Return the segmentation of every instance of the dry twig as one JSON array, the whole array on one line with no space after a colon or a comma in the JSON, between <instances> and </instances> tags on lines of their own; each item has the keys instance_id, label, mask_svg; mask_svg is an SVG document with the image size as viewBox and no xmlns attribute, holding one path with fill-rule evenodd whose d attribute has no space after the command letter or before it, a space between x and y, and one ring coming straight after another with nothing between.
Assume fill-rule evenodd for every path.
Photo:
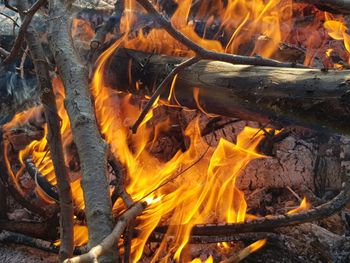
<instances>
[{"instance_id":1,"label":"dry twig","mask_svg":"<svg viewBox=\"0 0 350 263\"><path fill-rule=\"evenodd\" d=\"M90 44L90 45L92 49L96 49L100 47L104 42L107 34L112 32L115 27L117 31L118 34L120 30L120 22L122 17L123 11L124 13L125 0L116 0L114 7L114 11L113 13L107 22L103 23L96 31L95 37L93 39Z\"/></svg>"},{"instance_id":2,"label":"dry twig","mask_svg":"<svg viewBox=\"0 0 350 263\"><path fill-rule=\"evenodd\" d=\"M147 204L144 202L139 202L134 205L130 208L123 214L119 217L118 221L111 234L106 237L100 244L94 247L87 253L64 261L66 263L87 263L96 262L99 257L103 255L109 250L116 244L118 244L119 240L125 229L131 220L135 219L139 215L140 215L145 208Z\"/></svg>"},{"instance_id":3,"label":"dry twig","mask_svg":"<svg viewBox=\"0 0 350 263\"><path fill-rule=\"evenodd\" d=\"M176 75L186 68L198 62L201 58L200 56L196 56L186 60L175 67L166 77L159 85L154 93L151 97L150 99L136 121L131 128L131 129L134 134L136 133L138 128L146 116L147 114L153 106L157 99L163 91L166 86L171 82Z\"/></svg>"},{"instance_id":4,"label":"dry twig","mask_svg":"<svg viewBox=\"0 0 350 263\"><path fill-rule=\"evenodd\" d=\"M19 29L18 35L12 48L9 55L5 58L3 62L4 64L8 64L12 62L17 56L22 44L24 37L25 34L31 22L33 17L38 10L46 3L46 0L37 0L37 2L29 9L25 11L25 16L22 20L22 24L20 28Z\"/></svg>"}]
</instances>

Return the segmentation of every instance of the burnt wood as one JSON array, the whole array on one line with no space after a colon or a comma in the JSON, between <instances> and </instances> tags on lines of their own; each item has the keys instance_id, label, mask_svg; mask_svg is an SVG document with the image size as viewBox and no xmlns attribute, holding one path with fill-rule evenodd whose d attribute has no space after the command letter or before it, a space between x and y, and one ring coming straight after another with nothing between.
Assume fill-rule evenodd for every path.
<instances>
[{"instance_id":1,"label":"burnt wood","mask_svg":"<svg viewBox=\"0 0 350 263\"><path fill-rule=\"evenodd\" d=\"M296 124L317 128L326 128L332 130L336 130L348 133L350 129L349 123L350 119L349 109L350 101L350 70L331 70L263 67L259 66L236 65L220 62L203 60L192 66L185 69L178 75L174 89L177 101L183 106L193 109L200 108L209 113L255 121L265 125L273 123L281 125ZM157 55L120 48L110 60L109 66L105 72L105 81L108 86L118 90L140 95L152 95L156 87L176 65L182 62L185 58ZM199 99L200 107L198 107L193 95L195 87L199 89ZM162 95L163 100L169 96L170 86ZM171 104L177 104L173 98Z\"/></svg>"}]
</instances>

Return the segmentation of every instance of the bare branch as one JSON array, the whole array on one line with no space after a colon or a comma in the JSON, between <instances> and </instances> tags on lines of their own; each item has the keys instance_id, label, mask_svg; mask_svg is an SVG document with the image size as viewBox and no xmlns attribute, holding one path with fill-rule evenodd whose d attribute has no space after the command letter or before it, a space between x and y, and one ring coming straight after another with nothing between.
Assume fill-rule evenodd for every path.
<instances>
[{"instance_id":1,"label":"bare branch","mask_svg":"<svg viewBox=\"0 0 350 263\"><path fill-rule=\"evenodd\" d=\"M89 245L92 247L98 245L107 236L111 233L113 226L112 208L106 175L107 169L107 163L106 159L107 151L107 147L99 132L95 116L88 83L88 73L78 56L71 40L71 36L69 30L71 23L67 8L61 0L50 0L50 7L49 45L54 55L55 61L66 91L65 107L69 116L74 142L76 143L82 169L82 185L84 196L86 217L89 233ZM115 262L117 259L117 249L110 249L109 254L104 257L100 262Z\"/></svg>"},{"instance_id":2,"label":"bare branch","mask_svg":"<svg viewBox=\"0 0 350 263\"><path fill-rule=\"evenodd\" d=\"M103 23L96 31L95 37L93 39L90 44L90 45L92 49L96 49L100 47L104 42L107 34L112 32L114 27L115 28L116 28L118 34L120 30L120 23L123 12L124 12L125 0L116 0L113 13L107 22Z\"/></svg>"},{"instance_id":3,"label":"bare branch","mask_svg":"<svg viewBox=\"0 0 350 263\"><path fill-rule=\"evenodd\" d=\"M235 64L254 65L266 66L281 67L298 67L305 68L305 66L293 63L285 63L270 59L266 59L258 56L254 57L250 57L230 54L220 53L208 50L198 45L182 33L175 28L173 26L169 20L165 16L158 12L151 2L148 0L137 0L137 2L143 6L145 10L152 15L159 25L160 25L175 39L180 42L188 48L196 53L196 55L203 59L216 60Z\"/></svg>"},{"instance_id":4,"label":"bare branch","mask_svg":"<svg viewBox=\"0 0 350 263\"><path fill-rule=\"evenodd\" d=\"M60 119L58 115L57 107L54 93L48 69L49 68L44 51L40 42L39 37L34 28L33 28L28 24L27 30L23 31L28 45L34 65L40 90L41 90L41 101L44 107L44 111L46 119L48 130L47 140L49 145L52 160L56 177L59 196L60 212L60 233L61 243L59 255L60 262L61 261L72 256L74 244L73 243L73 205L71 189L64 158L63 151L62 140L60 130ZM23 11L27 10L28 4L28 0L17 0L17 7L20 13L22 20L26 20L28 16L34 14L33 7L26 12L27 15L24 15ZM38 4L39 0L37 3L38 7L39 7L47 1L41 1L41 5Z\"/></svg>"},{"instance_id":5,"label":"bare branch","mask_svg":"<svg viewBox=\"0 0 350 263\"><path fill-rule=\"evenodd\" d=\"M136 217L140 215L145 208L147 204L145 202L137 203L130 208L123 214L120 217L118 221L111 234L106 237L100 244L94 247L87 253L64 261L66 263L87 263L96 262L99 257L103 255L116 244L118 244L119 240L125 229L131 220L135 219Z\"/></svg>"},{"instance_id":6,"label":"bare branch","mask_svg":"<svg viewBox=\"0 0 350 263\"><path fill-rule=\"evenodd\" d=\"M9 55L7 56L3 62L5 64L11 63L16 57L19 51L23 41L26 30L27 32L28 27L30 24L35 13L45 4L47 0L37 0L37 2L28 10L26 12L24 19L22 19L22 24L19 30L18 35L12 48Z\"/></svg>"}]
</instances>

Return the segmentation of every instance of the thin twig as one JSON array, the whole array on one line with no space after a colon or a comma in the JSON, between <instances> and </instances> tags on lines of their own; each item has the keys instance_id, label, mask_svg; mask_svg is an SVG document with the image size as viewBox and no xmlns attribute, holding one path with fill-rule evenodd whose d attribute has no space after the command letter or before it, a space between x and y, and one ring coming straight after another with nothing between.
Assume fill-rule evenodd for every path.
<instances>
[{"instance_id":1,"label":"thin twig","mask_svg":"<svg viewBox=\"0 0 350 263\"><path fill-rule=\"evenodd\" d=\"M290 186L285 187L290 191L292 195L296 197L299 202L303 200L302 199Z\"/></svg>"},{"instance_id":2,"label":"thin twig","mask_svg":"<svg viewBox=\"0 0 350 263\"><path fill-rule=\"evenodd\" d=\"M41 6L45 4L47 0L37 0L31 8L26 11L26 14L23 20L16 39L14 44L11 50L9 55L7 56L3 62L4 64L8 64L12 62L17 56L17 54L19 51L23 41L26 30L27 32L28 27L30 24L34 15L41 7Z\"/></svg>"},{"instance_id":3,"label":"thin twig","mask_svg":"<svg viewBox=\"0 0 350 263\"><path fill-rule=\"evenodd\" d=\"M166 77L159 85L154 93L148 102L136 121L131 128L131 129L134 134L136 133L138 128L150 110L157 99L161 94L166 86L173 80L173 78L183 70L188 67L196 63L201 60L201 56L196 56L186 60L175 67Z\"/></svg>"},{"instance_id":4,"label":"thin twig","mask_svg":"<svg viewBox=\"0 0 350 263\"><path fill-rule=\"evenodd\" d=\"M0 12L0 16L1 15L11 20L15 26L20 27L17 22L16 20L15 20L10 16L2 12Z\"/></svg>"},{"instance_id":5,"label":"thin twig","mask_svg":"<svg viewBox=\"0 0 350 263\"><path fill-rule=\"evenodd\" d=\"M227 259L220 262L221 263L236 263L240 262L251 254L253 253L259 249L266 244L266 239L262 240L260 240L255 242L242 250L237 254L232 256Z\"/></svg>"},{"instance_id":6,"label":"thin twig","mask_svg":"<svg viewBox=\"0 0 350 263\"><path fill-rule=\"evenodd\" d=\"M9 56L10 54L11 53L6 50L0 47L0 56L5 58Z\"/></svg>"},{"instance_id":7,"label":"thin twig","mask_svg":"<svg viewBox=\"0 0 350 263\"><path fill-rule=\"evenodd\" d=\"M241 64L248 65L280 67L298 67L305 68L305 66L293 63L288 63L280 62L275 60L263 58L259 56L254 57L250 57L230 54L214 52L206 49L200 46L194 42L174 27L168 19L157 10L149 0L137 0L138 3L143 6L145 10L153 16L157 23L161 26L175 39L191 50L195 52L197 56L201 57L203 59L215 60L220 61L236 64Z\"/></svg>"},{"instance_id":8,"label":"thin twig","mask_svg":"<svg viewBox=\"0 0 350 263\"><path fill-rule=\"evenodd\" d=\"M19 66L20 74L21 78L24 79L24 66L27 55L27 53L29 50L28 45L23 53L21 60L20 67Z\"/></svg>"},{"instance_id":9,"label":"thin twig","mask_svg":"<svg viewBox=\"0 0 350 263\"><path fill-rule=\"evenodd\" d=\"M201 161L210 149L210 146L214 137L213 135L211 138L211 140L208 144L208 146L204 152L200 155L198 159L190 165L178 173L168 179L152 190L146 194L136 202L139 202L153 193L164 186L173 181L183 174L189 170Z\"/></svg>"},{"instance_id":10,"label":"thin twig","mask_svg":"<svg viewBox=\"0 0 350 263\"><path fill-rule=\"evenodd\" d=\"M9 4L9 0L4 0L4 3L5 7L6 7L11 10L17 13L19 11L17 9Z\"/></svg>"},{"instance_id":11,"label":"thin twig","mask_svg":"<svg viewBox=\"0 0 350 263\"><path fill-rule=\"evenodd\" d=\"M87 253L64 261L66 263L86 263L97 262L97 259L104 254L109 250L116 244L118 244L120 238L124 231L126 227L132 219L134 219L143 212L147 205L145 202L139 202L134 205L119 217L118 221L111 234L106 237L100 244L94 247Z\"/></svg>"},{"instance_id":12,"label":"thin twig","mask_svg":"<svg viewBox=\"0 0 350 263\"><path fill-rule=\"evenodd\" d=\"M125 4L125 0L117 0L115 3L114 7L114 11L110 18L109 18L107 22L103 23L96 31L95 37L93 39L90 44L91 49L96 49L100 47L104 42L107 34L112 32L114 27L117 31L117 34L121 33L120 32L120 23L124 10Z\"/></svg>"},{"instance_id":13,"label":"thin twig","mask_svg":"<svg viewBox=\"0 0 350 263\"><path fill-rule=\"evenodd\" d=\"M124 175L122 166L119 162L118 159L117 161L111 152L108 162L109 164L112 168L116 176L116 182L115 189L112 194L112 203L114 204L116 200L117 200L119 196L123 201L126 207L129 208L135 203L129 193L127 193L127 192L124 185Z\"/></svg>"}]
</instances>

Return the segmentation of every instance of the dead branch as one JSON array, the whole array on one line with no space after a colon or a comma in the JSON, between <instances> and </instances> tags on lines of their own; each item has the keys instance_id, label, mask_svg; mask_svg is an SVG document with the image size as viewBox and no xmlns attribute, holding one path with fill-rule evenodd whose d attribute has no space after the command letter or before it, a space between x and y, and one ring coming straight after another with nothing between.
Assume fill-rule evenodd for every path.
<instances>
[{"instance_id":1,"label":"dead branch","mask_svg":"<svg viewBox=\"0 0 350 263\"><path fill-rule=\"evenodd\" d=\"M301 2L310 4L314 5L320 9L320 10L340 14L350 14L350 1L348 0L296 0L296 2Z\"/></svg>"},{"instance_id":2,"label":"dead branch","mask_svg":"<svg viewBox=\"0 0 350 263\"><path fill-rule=\"evenodd\" d=\"M345 183L342 190L335 198L330 201L312 209L294 214L279 215L275 216L270 216L240 223L230 224L197 225L192 230L192 235L199 236L209 236L230 235L239 233L258 232L267 231L282 227L296 225L317 220L328 217L340 211L344 206L350 202L350 187ZM168 227L166 226L156 227L155 232L166 233Z\"/></svg>"},{"instance_id":3,"label":"dead branch","mask_svg":"<svg viewBox=\"0 0 350 263\"><path fill-rule=\"evenodd\" d=\"M8 64L12 62L17 56L23 41L24 37L25 34L31 22L33 17L38 10L46 3L46 0L37 0L37 1L30 9L26 10L25 15L26 16L22 19L22 23L18 33L17 37L9 55L5 58L3 62L4 64Z\"/></svg>"},{"instance_id":4,"label":"dead branch","mask_svg":"<svg viewBox=\"0 0 350 263\"><path fill-rule=\"evenodd\" d=\"M166 77L159 85L148 102L136 121L131 128L131 129L134 134L136 133L138 128L157 99L163 91L169 84L177 74L178 74L186 68L196 63L201 59L199 56L196 56L186 60L175 67Z\"/></svg>"},{"instance_id":5,"label":"dead branch","mask_svg":"<svg viewBox=\"0 0 350 263\"><path fill-rule=\"evenodd\" d=\"M96 121L88 84L88 73L85 68L81 63L75 51L71 38L69 30L70 26L70 20L67 15L68 11L62 0L51 0L50 7L49 44L53 54L62 80L65 88L66 96L65 106L67 110L71 125L74 141L76 143L81 164L82 170L82 184L84 195L86 216L89 233L89 243L92 247L101 243L104 238L110 234L113 228L113 220L111 210L111 203L106 175L107 167L106 157L107 149L105 142L101 138ZM116 262L116 250L110 249L109 254L103 259L107 262Z\"/></svg>"},{"instance_id":6,"label":"dead branch","mask_svg":"<svg viewBox=\"0 0 350 263\"><path fill-rule=\"evenodd\" d=\"M114 172L116 177L115 188L111 196L112 201L113 205L117 200L120 197L123 201L126 207L129 208L135 203L129 193L127 193L127 192L124 185L124 177L125 175L123 171L123 168L119 161L115 159L115 158L111 153L108 162Z\"/></svg>"},{"instance_id":7,"label":"dead branch","mask_svg":"<svg viewBox=\"0 0 350 263\"><path fill-rule=\"evenodd\" d=\"M131 208L134 204L134 202L130 194L126 190L124 184L124 177L123 168L119 161L114 158L113 154L109 159L109 163L113 170L116 176L116 181L115 188L111 196L113 204L120 197L124 203L127 208ZM130 259L131 247L131 243L134 231L135 224L135 220L131 219L127 225L124 236L124 263L128 263Z\"/></svg>"},{"instance_id":8,"label":"dead branch","mask_svg":"<svg viewBox=\"0 0 350 263\"><path fill-rule=\"evenodd\" d=\"M19 12L18 11L16 8L9 4L9 0L4 0L5 7L6 7L11 10L15 12Z\"/></svg>"},{"instance_id":9,"label":"dead branch","mask_svg":"<svg viewBox=\"0 0 350 263\"><path fill-rule=\"evenodd\" d=\"M107 22L103 23L96 31L95 37L93 39L90 44L91 49L96 49L100 47L104 42L107 34L112 32L114 28L117 30L117 34L119 33L120 29L120 22L124 11L125 1L126 0L117 0L115 3L114 7L114 11L110 18L109 18Z\"/></svg>"},{"instance_id":10,"label":"dead branch","mask_svg":"<svg viewBox=\"0 0 350 263\"><path fill-rule=\"evenodd\" d=\"M10 54L11 53L6 50L0 47L0 56L1 56L5 58L9 56Z\"/></svg>"},{"instance_id":11,"label":"dead branch","mask_svg":"<svg viewBox=\"0 0 350 263\"><path fill-rule=\"evenodd\" d=\"M117 223L110 235L109 235L98 245L94 247L87 253L64 261L66 263L86 263L97 262L98 258L103 255L109 250L116 244L118 244L119 240L125 229L131 220L136 218L137 216L141 214L144 209L145 209L147 204L144 202L139 202L134 205L130 208L123 214L119 218Z\"/></svg>"},{"instance_id":12,"label":"dead branch","mask_svg":"<svg viewBox=\"0 0 350 263\"><path fill-rule=\"evenodd\" d=\"M292 63L285 63L270 59L266 59L261 57L251 57L236 55L221 53L216 52L205 49L197 44L191 40L186 36L176 29L173 26L169 20L157 10L149 0L136 0L148 13L152 15L159 25L160 25L175 39L191 50L195 52L197 56L201 57L203 59L214 60L226 62L235 64L252 65L268 66L277 67L298 67L305 68L305 66Z\"/></svg>"},{"instance_id":13,"label":"dead branch","mask_svg":"<svg viewBox=\"0 0 350 263\"><path fill-rule=\"evenodd\" d=\"M59 197L60 211L60 233L61 243L59 255L59 260L61 261L72 256L73 252L73 205L71 189L64 158L63 151L62 140L60 130L60 119L58 115L57 107L52 85L48 69L49 68L44 51L40 42L39 37L35 29L28 24L28 28L25 32L25 38L28 44L31 55L34 65L41 94L41 101L43 106L48 129L47 139L55 172ZM26 12L27 16L22 13L28 9L28 2L25 0L17 0L17 6L24 25L25 19L31 14L33 8ZM45 3L47 1L41 1L41 5Z\"/></svg>"}]
</instances>

